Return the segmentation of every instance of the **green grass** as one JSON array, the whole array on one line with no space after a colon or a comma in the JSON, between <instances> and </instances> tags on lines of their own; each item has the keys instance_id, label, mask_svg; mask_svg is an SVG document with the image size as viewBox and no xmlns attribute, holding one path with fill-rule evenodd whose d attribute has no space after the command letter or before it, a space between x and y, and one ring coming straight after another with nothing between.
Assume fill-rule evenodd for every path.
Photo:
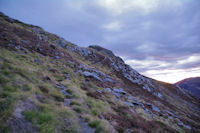
<instances>
[{"instance_id":1,"label":"green grass","mask_svg":"<svg viewBox=\"0 0 200 133\"><path fill-rule=\"evenodd\" d=\"M72 101L70 104L71 106L74 105L81 106L81 103L76 101Z\"/></svg>"},{"instance_id":2,"label":"green grass","mask_svg":"<svg viewBox=\"0 0 200 133\"><path fill-rule=\"evenodd\" d=\"M104 133L105 131L103 127L102 126L98 126L95 131L95 133Z\"/></svg>"},{"instance_id":3,"label":"green grass","mask_svg":"<svg viewBox=\"0 0 200 133\"><path fill-rule=\"evenodd\" d=\"M26 54L20 55L19 54L2 48L0 51L0 58L4 58L0 63L0 127L0 131L6 132L8 128L5 122L8 118L12 115L14 108L18 100L23 100L22 98L26 97L31 97L36 103L38 107L39 105L39 110L35 111L29 111L23 112L24 117L38 128L39 132L44 133L53 133L57 132L74 133L78 133L80 128L77 116L77 113L86 115L91 116L84 120L88 122L92 120L97 118L95 117L105 111L106 113L107 104L99 100L87 97L84 91L80 89L80 85L84 80L84 78L78 74L72 74L73 70L67 66L71 66L70 65L60 61L56 61L53 63L49 63L50 60L49 57L41 57L36 54L38 53L30 52ZM65 81L62 82L70 85L67 85L73 87L68 89L65 91L71 95L67 96L66 97L75 99L70 104L73 110L74 111L64 108L62 103L65 97L62 94L59 89L55 88L53 83L44 81L41 78L45 76L49 76L53 81L61 80ZM34 96L34 94L38 94L46 96L48 102L40 103ZM96 133L102 132L102 128L98 122L92 121L89 125L96 128ZM48 68L54 68L60 72L59 74L55 74L48 71ZM65 80L63 78L63 73L68 73L70 76L70 80ZM41 64L37 64L32 61L35 59L40 59L42 63ZM82 106L82 103L87 104L91 109L87 110ZM66 119L68 124L66 128ZM80 99L83 99L83 101L79 102Z\"/></svg>"},{"instance_id":4,"label":"green grass","mask_svg":"<svg viewBox=\"0 0 200 133\"><path fill-rule=\"evenodd\" d=\"M104 112L107 112L109 108L108 104L107 103L102 101L98 99L90 98L92 97L87 97L87 99L85 99L87 105L89 106L91 114L95 116L99 115Z\"/></svg>"},{"instance_id":5,"label":"green grass","mask_svg":"<svg viewBox=\"0 0 200 133\"><path fill-rule=\"evenodd\" d=\"M83 108L82 108L79 106L75 105L74 107L73 105L73 110L77 112L78 113L82 113L83 112Z\"/></svg>"},{"instance_id":6,"label":"green grass","mask_svg":"<svg viewBox=\"0 0 200 133\"><path fill-rule=\"evenodd\" d=\"M53 117L55 117L54 114L53 114L49 112L33 111L27 111L29 112L25 112L23 113L26 119L31 122L35 125L37 125L38 128L41 133L53 133L57 131L54 129L57 129L53 126L54 122L53 124L55 118Z\"/></svg>"},{"instance_id":7,"label":"green grass","mask_svg":"<svg viewBox=\"0 0 200 133\"><path fill-rule=\"evenodd\" d=\"M37 127L40 133L52 133L61 132L63 129L63 133L65 131L67 131L62 128L65 126L65 122L64 119L69 119L71 121L72 117L73 119L73 115L72 113L65 110L66 111L61 110L57 110L54 106L46 104L44 105L40 105L38 110L32 111L34 110L30 111L23 112L23 116L24 115L26 120L30 121L31 123Z\"/></svg>"},{"instance_id":8,"label":"green grass","mask_svg":"<svg viewBox=\"0 0 200 133\"><path fill-rule=\"evenodd\" d=\"M99 120L96 120L89 122L88 125L93 128L97 128L100 124L101 122Z\"/></svg>"}]
</instances>

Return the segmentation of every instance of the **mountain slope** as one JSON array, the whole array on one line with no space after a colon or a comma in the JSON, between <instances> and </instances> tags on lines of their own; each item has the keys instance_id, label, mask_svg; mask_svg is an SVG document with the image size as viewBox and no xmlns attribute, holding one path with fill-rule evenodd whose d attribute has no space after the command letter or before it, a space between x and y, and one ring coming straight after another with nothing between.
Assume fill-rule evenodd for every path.
<instances>
[{"instance_id":1,"label":"mountain slope","mask_svg":"<svg viewBox=\"0 0 200 133\"><path fill-rule=\"evenodd\" d=\"M180 81L174 84L180 87L181 88L185 89L190 92L194 95L200 98L200 77L196 77L192 78L188 78Z\"/></svg>"},{"instance_id":2,"label":"mountain slope","mask_svg":"<svg viewBox=\"0 0 200 133\"><path fill-rule=\"evenodd\" d=\"M48 132L79 132L83 133L116 132L189 132L199 132L200 122L200 104L199 100L183 89L179 88L174 85L157 81L153 79L143 76L126 64L121 58L114 55L111 51L98 46L90 46L87 48L79 47L71 43L56 35L46 32L42 28L24 23L10 18L1 13L0 16L0 124L0 132Z\"/></svg>"}]
</instances>

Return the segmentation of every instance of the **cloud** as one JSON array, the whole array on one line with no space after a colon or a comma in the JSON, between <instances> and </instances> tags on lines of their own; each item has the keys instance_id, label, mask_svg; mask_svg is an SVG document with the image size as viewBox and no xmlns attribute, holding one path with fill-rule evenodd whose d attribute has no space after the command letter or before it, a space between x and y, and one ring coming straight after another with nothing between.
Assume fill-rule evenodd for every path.
<instances>
[{"instance_id":1,"label":"cloud","mask_svg":"<svg viewBox=\"0 0 200 133\"><path fill-rule=\"evenodd\" d=\"M109 23L103 26L103 28L105 28L107 30L116 31L120 30L121 26L119 22L115 21L110 23Z\"/></svg>"},{"instance_id":2,"label":"cloud","mask_svg":"<svg viewBox=\"0 0 200 133\"><path fill-rule=\"evenodd\" d=\"M200 0L97 0L93 1L87 0L61 0L57 1L51 0L21 0L17 2L14 0L0 0L0 10L10 16L21 20L25 22L41 26L46 30L57 34L63 37L67 40L82 46L87 46L93 44L102 46L111 50L116 54L124 58L124 60L134 68L140 72L154 78L162 77L162 80L171 82L168 77L166 79L159 73L164 71L174 74L181 72L183 74L189 76L189 70L199 73L200 70L196 69L199 65L200 37ZM156 71L157 74L148 73L152 71ZM180 75L179 79L182 79Z\"/></svg>"}]
</instances>

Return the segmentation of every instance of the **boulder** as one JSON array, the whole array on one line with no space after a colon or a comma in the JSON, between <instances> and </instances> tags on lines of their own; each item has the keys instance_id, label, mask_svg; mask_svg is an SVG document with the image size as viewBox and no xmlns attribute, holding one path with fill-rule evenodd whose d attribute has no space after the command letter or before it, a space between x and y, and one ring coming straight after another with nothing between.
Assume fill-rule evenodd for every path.
<instances>
[{"instance_id":1,"label":"boulder","mask_svg":"<svg viewBox=\"0 0 200 133\"><path fill-rule=\"evenodd\" d=\"M124 88L118 88L120 89L115 88L112 90L116 93L124 94L125 96L126 92L122 89Z\"/></svg>"},{"instance_id":2,"label":"boulder","mask_svg":"<svg viewBox=\"0 0 200 133\"><path fill-rule=\"evenodd\" d=\"M111 89L110 88L106 88L107 93L108 92L111 92Z\"/></svg>"},{"instance_id":3,"label":"boulder","mask_svg":"<svg viewBox=\"0 0 200 133\"><path fill-rule=\"evenodd\" d=\"M152 106L152 110L158 112L160 112L160 109L157 107L153 105Z\"/></svg>"},{"instance_id":4,"label":"boulder","mask_svg":"<svg viewBox=\"0 0 200 133\"><path fill-rule=\"evenodd\" d=\"M134 106L131 102L123 101L122 102L123 104L129 106L133 107Z\"/></svg>"},{"instance_id":5,"label":"boulder","mask_svg":"<svg viewBox=\"0 0 200 133\"><path fill-rule=\"evenodd\" d=\"M97 80L102 82L102 80L99 76L99 75L94 72L91 72L86 71L82 72L82 75L85 77L93 78Z\"/></svg>"}]
</instances>

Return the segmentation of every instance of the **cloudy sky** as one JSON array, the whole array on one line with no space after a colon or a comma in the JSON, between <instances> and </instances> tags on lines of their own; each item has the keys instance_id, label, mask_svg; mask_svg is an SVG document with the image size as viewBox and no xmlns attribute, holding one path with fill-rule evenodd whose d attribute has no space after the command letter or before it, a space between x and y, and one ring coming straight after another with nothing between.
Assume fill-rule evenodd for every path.
<instances>
[{"instance_id":1,"label":"cloudy sky","mask_svg":"<svg viewBox=\"0 0 200 133\"><path fill-rule=\"evenodd\" d=\"M122 57L125 61L128 64L141 73L147 76L163 81L172 83L188 77L200 76L200 0L17 0L0 0L0 10L9 16L20 20L27 23L41 26L47 31L55 33L76 44L82 46L94 45L99 45L113 51L117 55Z\"/></svg>"}]
</instances>

